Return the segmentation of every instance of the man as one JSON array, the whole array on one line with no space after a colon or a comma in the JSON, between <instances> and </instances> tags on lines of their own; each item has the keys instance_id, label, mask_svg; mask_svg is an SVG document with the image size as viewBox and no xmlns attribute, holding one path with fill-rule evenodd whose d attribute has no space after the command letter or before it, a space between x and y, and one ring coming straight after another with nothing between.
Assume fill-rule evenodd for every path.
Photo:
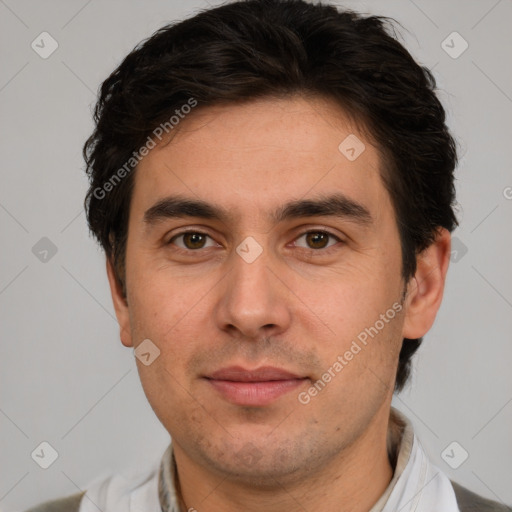
<instances>
[{"instance_id":1,"label":"man","mask_svg":"<svg viewBox=\"0 0 512 512\"><path fill-rule=\"evenodd\" d=\"M84 492L34 509L40 511L245 511L350 510L354 512L512 510L507 506L483 498L456 484L430 463L406 417L390 406L392 395L407 383L411 358L434 321L442 299L450 252L450 232L455 228L453 172L457 160L455 144L445 125L445 113L435 94L435 81L387 31L386 20L295 0L251 0L227 4L162 29L133 51L103 84L95 113L96 129L83 149L91 185L85 202L90 228L106 251L107 271L123 345L134 348L141 382L151 406L173 440L152 471L93 481Z\"/></svg>"}]
</instances>

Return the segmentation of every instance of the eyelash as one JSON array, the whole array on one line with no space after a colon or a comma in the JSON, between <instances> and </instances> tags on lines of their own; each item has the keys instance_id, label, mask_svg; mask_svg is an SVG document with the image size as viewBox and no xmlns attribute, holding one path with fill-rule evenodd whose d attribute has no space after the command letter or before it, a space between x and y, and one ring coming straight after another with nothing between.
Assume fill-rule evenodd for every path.
<instances>
[{"instance_id":1,"label":"eyelash","mask_svg":"<svg viewBox=\"0 0 512 512\"><path fill-rule=\"evenodd\" d=\"M294 239L297 240L305 235L312 234L324 234L334 239L338 242L344 243L339 237L328 231L320 229L314 229L303 232ZM190 233L205 236L212 238L208 233L203 232L196 230L190 229L178 233L173 236L167 243L167 245L171 245L175 239L186 234ZM298 247L303 251L313 253L317 253L321 252L325 254L330 254L331 250L335 250L338 249L337 244L331 246L326 248L314 249L309 249L302 247ZM180 247L175 246L175 250L179 252L189 254L195 252L199 252L205 248L193 249L184 249Z\"/></svg>"}]
</instances>

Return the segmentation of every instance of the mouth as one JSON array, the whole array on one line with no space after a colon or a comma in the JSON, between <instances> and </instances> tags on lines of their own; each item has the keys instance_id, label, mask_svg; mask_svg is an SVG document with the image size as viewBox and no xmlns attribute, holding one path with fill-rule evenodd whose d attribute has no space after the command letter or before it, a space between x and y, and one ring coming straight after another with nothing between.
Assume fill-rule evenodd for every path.
<instances>
[{"instance_id":1,"label":"mouth","mask_svg":"<svg viewBox=\"0 0 512 512\"><path fill-rule=\"evenodd\" d=\"M233 366L216 371L205 377L206 381L227 401L234 404L244 406L262 406L270 404L283 395L301 386L309 377L303 377L276 367L263 367L252 370L237 366Z\"/></svg>"}]
</instances>

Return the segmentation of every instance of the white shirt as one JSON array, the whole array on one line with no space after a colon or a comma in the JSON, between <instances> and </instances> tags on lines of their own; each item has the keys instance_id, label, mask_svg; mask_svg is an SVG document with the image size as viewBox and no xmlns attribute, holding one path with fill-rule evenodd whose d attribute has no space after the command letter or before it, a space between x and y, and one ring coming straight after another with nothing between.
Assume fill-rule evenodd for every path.
<instances>
[{"instance_id":1,"label":"white shirt","mask_svg":"<svg viewBox=\"0 0 512 512\"><path fill-rule=\"evenodd\" d=\"M388 432L388 451L392 459L396 460L393 477L386 490L369 512L459 512L454 491L449 479L442 471L430 462L413 430L412 424L407 417L392 407L390 417L390 426ZM179 509L177 495L177 476L171 443L158 463L143 470L133 468L123 474L98 477L87 486L87 491L81 502L79 512L97 512L98 508L104 512L187 512Z\"/></svg>"}]
</instances>

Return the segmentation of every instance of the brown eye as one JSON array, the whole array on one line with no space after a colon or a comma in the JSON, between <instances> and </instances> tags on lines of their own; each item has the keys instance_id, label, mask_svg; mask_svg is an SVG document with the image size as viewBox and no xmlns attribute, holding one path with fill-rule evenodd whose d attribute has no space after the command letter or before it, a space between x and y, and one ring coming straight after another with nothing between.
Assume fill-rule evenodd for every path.
<instances>
[{"instance_id":1,"label":"brown eye","mask_svg":"<svg viewBox=\"0 0 512 512\"><path fill-rule=\"evenodd\" d=\"M204 248L207 238L211 238L207 234L199 232L190 231L179 234L173 237L169 240L169 244L173 244L177 239L182 239L181 244L176 243L177 247L186 250L195 250Z\"/></svg>"},{"instance_id":2,"label":"brown eye","mask_svg":"<svg viewBox=\"0 0 512 512\"><path fill-rule=\"evenodd\" d=\"M337 237L329 232L321 231L310 231L301 235L297 240L298 240L304 237L307 245L306 247L298 245L300 247L316 250L325 249L333 245L338 241L342 241ZM334 239L334 244L328 245L330 239Z\"/></svg>"},{"instance_id":3,"label":"brown eye","mask_svg":"<svg viewBox=\"0 0 512 512\"><path fill-rule=\"evenodd\" d=\"M308 233L306 236L306 240L309 245L313 248L318 249L325 248L325 247L328 242L329 237L327 234L323 233Z\"/></svg>"},{"instance_id":4,"label":"brown eye","mask_svg":"<svg viewBox=\"0 0 512 512\"><path fill-rule=\"evenodd\" d=\"M183 239L184 243L187 247L188 248L193 249L202 248L204 244L205 240L205 239L204 235L197 233L187 233L183 235Z\"/></svg>"}]
</instances>

